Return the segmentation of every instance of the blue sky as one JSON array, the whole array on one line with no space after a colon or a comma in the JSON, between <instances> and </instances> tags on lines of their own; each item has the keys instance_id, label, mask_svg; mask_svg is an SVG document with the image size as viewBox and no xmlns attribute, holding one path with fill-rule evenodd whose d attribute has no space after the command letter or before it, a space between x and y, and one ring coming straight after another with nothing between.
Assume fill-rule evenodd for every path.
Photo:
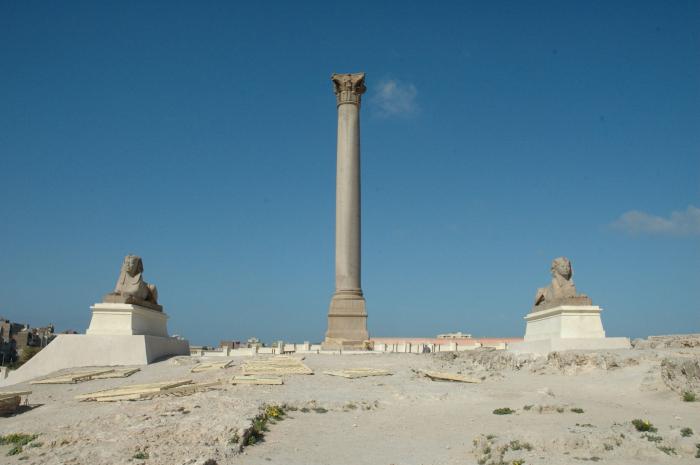
<instances>
[{"instance_id":1,"label":"blue sky","mask_svg":"<svg viewBox=\"0 0 700 465\"><path fill-rule=\"evenodd\" d=\"M36 326L50 323L83 331L89 322L90 306L113 288L124 254L142 255L147 280L158 285L172 333L184 334L194 343L215 344L221 339L322 340L333 285L336 108L329 78L332 72L367 72L367 88L362 107L363 282L372 336L427 336L458 329L481 336L521 336L536 288L548 284L550 260L562 254L572 259L577 287L604 308L603 319L608 334L635 336L700 330L700 2L526 2L0 2L0 7L0 245L0 315Z\"/></svg>"}]
</instances>

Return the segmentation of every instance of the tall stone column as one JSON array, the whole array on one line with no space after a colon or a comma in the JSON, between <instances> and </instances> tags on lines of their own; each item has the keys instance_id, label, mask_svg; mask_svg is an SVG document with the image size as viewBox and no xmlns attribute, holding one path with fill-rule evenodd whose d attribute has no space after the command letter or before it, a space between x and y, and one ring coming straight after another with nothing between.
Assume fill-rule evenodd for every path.
<instances>
[{"instance_id":1,"label":"tall stone column","mask_svg":"<svg viewBox=\"0 0 700 465\"><path fill-rule=\"evenodd\" d=\"M336 209L335 291L330 304L328 318L328 328L323 346L324 349L349 348L353 349L362 348L369 337L367 329L367 314L361 284L361 204L360 181L360 128L359 119L361 95L365 92L364 73L354 74L333 74L331 78L336 96L338 113L337 148Z\"/></svg>"}]
</instances>

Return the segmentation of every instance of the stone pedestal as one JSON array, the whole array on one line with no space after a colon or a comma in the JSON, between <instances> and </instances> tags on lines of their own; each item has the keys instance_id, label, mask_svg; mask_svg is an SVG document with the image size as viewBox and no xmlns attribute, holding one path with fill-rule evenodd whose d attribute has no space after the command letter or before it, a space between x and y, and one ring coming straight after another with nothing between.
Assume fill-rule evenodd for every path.
<instances>
[{"instance_id":1,"label":"stone pedestal","mask_svg":"<svg viewBox=\"0 0 700 465\"><path fill-rule=\"evenodd\" d=\"M529 341L556 338L606 338L600 315L602 309L598 306L589 305L583 306L564 305L531 313L525 316L526 326L525 341Z\"/></svg>"},{"instance_id":2,"label":"stone pedestal","mask_svg":"<svg viewBox=\"0 0 700 465\"><path fill-rule=\"evenodd\" d=\"M360 126L359 119L361 95L365 92L364 73L355 74L333 74L332 79L337 100L338 118L337 148L336 208L335 291L330 304L328 316L328 327L325 340L322 346L324 350L349 349L361 349L369 338L365 302L361 286L361 206L360 183Z\"/></svg>"},{"instance_id":3,"label":"stone pedestal","mask_svg":"<svg viewBox=\"0 0 700 465\"><path fill-rule=\"evenodd\" d=\"M360 295L349 293L336 293L333 297L330 306L328 317L328 329L325 340L322 344L322 350L336 350L341 349L356 350L365 348L365 344L369 339L367 327L367 316L364 298Z\"/></svg>"},{"instance_id":4,"label":"stone pedestal","mask_svg":"<svg viewBox=\"0 0 700 465\"><path fill-rule=\"evenodd\" d=\"M168 317L164 312L133 304L119 303L97 303L91 307L92 311L92 318L86 334L91 335L147 335L163 337L168 337L167 324Z\"/></svg>"},{"instance_id":5,"label":"stone pedestal","mask_svg":"<svg viewBox=\"0 0 700 465\"><path fill-rule=\"evenodd\" d=\"M621 349L630 348L629 339L624 337L606 338L600 314L602 310L599 306L587 305L578 306L574 305L563 305L530 313L525 318L527 323L524 342L509 344L507 349L517 352L544 353L557 350L588 350Z\"/></svg>"}]
</instances>

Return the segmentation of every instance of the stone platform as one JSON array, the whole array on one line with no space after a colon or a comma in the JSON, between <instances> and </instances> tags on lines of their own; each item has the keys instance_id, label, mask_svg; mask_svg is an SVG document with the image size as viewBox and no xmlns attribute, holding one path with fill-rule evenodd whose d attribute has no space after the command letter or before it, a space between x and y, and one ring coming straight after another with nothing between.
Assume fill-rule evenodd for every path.
<instances>
[{"instance_id":1,"label":"stone platform","mask_svg":"<svg viewBox=\"0 0 700 465\"><path fill-rule=\"evenodd\" d=\"M627 349L631 348L629 338L623 337L609 337L607 338L570 338L566 339L560 338L556 338L532 341L527 341L515 343L511 343L507 345L507 350L512 352L521 353L546 354L550 352L572 350L606 350Z\"/></svg>"},{"instance_id":2,"label":"stone platform","mask_svg":"<svg viewBox=\"0 0 700 465\"><path fill-rule=\"evenodd\" d=\"M57 336L54 340L20 368L10 373L7 379L0 381L0 387L24 382L65 368L116 366L145 365L165 357L175 355L189 355L189 341L174 338L146 335L76 335L67 334Z\"/></svg>"},{"instance_id":3,"label":"stone platform","mask_svg":"<svg viewBox=\"0 0 700 465\"><path fill-rule=\"evenodd\" d=\"M168 317L164 312L137 305L125 303L97 303L91 307L93 316L85 335L59 335L36 355L17 370L11 372L5 380L0 381L0 386L15 384L44 376L59 370L68 368L114 366L145 365L166 357L176 355L189 355L189 341L168 337L167 324Z\"/></svg>"},{"instance_id":4,"label":"stone platform","mask_svg":"<svg viewBox=\"0 0 700 465\"><path fill-rule=\"evenodd\" d=\"M610 338L605 335L600 314L602 310L599 306L589 305L561 305L556 307L529 313L525 318L527 323L524 341L508 344L508 350L520 353L545 353L553 351L572 350L590 350L623 349L630 348L629 338L622 337Z\"/></svg>"}]
</instances>

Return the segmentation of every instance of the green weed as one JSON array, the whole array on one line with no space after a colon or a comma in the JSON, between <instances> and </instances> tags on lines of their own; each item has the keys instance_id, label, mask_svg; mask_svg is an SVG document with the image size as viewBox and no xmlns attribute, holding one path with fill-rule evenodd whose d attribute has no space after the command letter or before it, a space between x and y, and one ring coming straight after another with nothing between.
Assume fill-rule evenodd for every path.
<instances>
[{"instance_id":1,"label":"green weed","mask_svg":"<svg viewBox=\"0 0 700 465\"><path fill-rule=\"evenodd\" d=\"M635 427L637 431L644 432L656 432L657 430L649 420L634 419L632 422L633 426Z\"/></svg>"},{"instance_id":2,"label":"green weed","mask_svg":"<svg viewBox=\"0 0 700 465\"><path fill-rule=\"evenodd\" d=\"M662 441L664 439L660 436L646 433L642 435L642 437L647 439L649 442L653 442L658 443Z\"/></svg>"},{"instance_id":3,"label":"green weed","mask_svg":"<svg viewBox=\"0 0 700 465\"><path fill-rule=\"evenodd\" d=\"M498 408L493 411L493 414L498 415L506 415L515 413L515 411L507 407L505 408Z\"/></svg>"},{"instance_id":4,"label":"green weed","mask_svg":"<svg viewBox=\"0 0 700 465\"><path fill-rule=\"evenodd\" d=\"M26 445L36 439L39 436L35 434L16 433L12 433L4 436L0 436L0 445L6 445L11 444L15 445L22 446Z\"/></svg>"},{"instance_id":5,"label":"green weed","mask_svg":"<svg viewBox=\"0 0 700 465\"><path fill-rule=\"evenodd\" d=\"M522 443L518 440L514 440L509 443L509 445L510 449L515 450L520 450L525 449L523 450L531 451L533 447L530 443L526 442L522 442Z\"/></svg>"}]
</instances>

